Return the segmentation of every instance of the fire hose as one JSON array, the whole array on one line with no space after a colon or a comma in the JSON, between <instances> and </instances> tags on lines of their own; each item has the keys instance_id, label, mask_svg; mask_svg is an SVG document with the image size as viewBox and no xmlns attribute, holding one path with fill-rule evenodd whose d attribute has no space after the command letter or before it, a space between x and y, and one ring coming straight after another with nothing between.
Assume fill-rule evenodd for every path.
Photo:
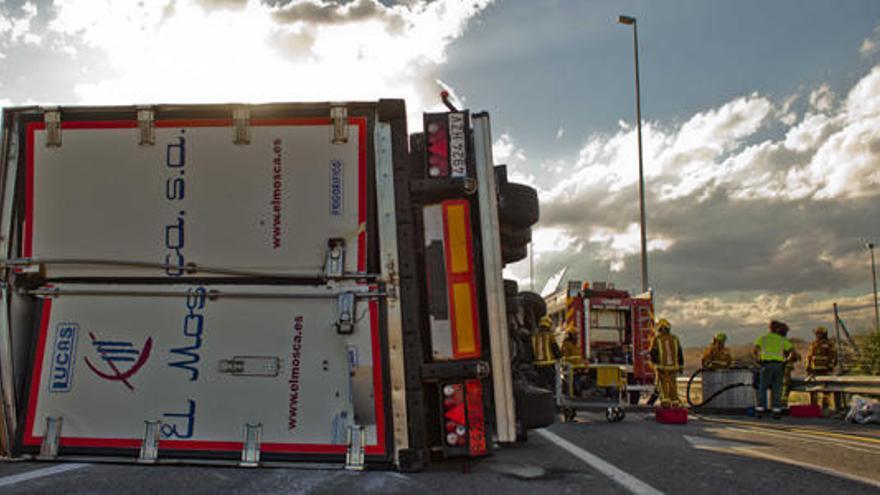
<instances>
[{"instance_id":1,"label":"fire hose","mask_svg":"<svg viewBox=\"0 0 880 495\"><path fill-rule=\"evenodd\" d=\"M702 407L708 404L717 397L728 390L744 386L754 387L754 383L747 383L743 382L730 384L719 389L708 397L704 397L702 401L696 404L691 400L691 386L696 377L706 371L706 368L700 368L692 374L688 381L686 391L686 399L689 406L693 408L697 408ZM757 382L754 379L753 382Z\"/></svg>"}]
</instances>

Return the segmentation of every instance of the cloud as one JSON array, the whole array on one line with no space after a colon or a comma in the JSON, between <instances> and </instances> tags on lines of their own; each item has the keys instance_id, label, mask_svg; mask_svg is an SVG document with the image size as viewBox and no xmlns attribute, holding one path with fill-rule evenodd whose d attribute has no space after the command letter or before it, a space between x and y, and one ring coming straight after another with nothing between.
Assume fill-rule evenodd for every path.
<instances>
[{"instance_id":1,"label":"cloud","mask_svg":"<svg viewBox=\"0 0 880 495\"><path fill-rule=\"evenodd\" d=\"M829 297L820 293L777 294L764 292L730 299L715 296L701 297L674 297L661 300L658 312L673 323L677 333L686 345L707 345L714 333L724 331L735 345L751 341L755 335L766 330L769 320L775 319L787 322L791 329L790 336L807 340L812 339L812 331L818 326L825 326L833 330L833 304L838 303L840 314L850 332L866 333L873 327L873 297L871 293L842 297Z\"/></svg>"},{"instance_id":2,"label":"cloud","mask_svg":"<svg viewBox=\"0 0 880 495\"><path fill-rule=\"evenodd\" d=\"M415 126L419 126L418 112L440 107L438 95L442 87L436 75L450 43L460 37L474 17L481 13L491 0L460 2L456 0L421 0L387 6L377 0L357 0L349 2L323 2L304 0L265 3L255 0L170 0L163 2L121 2L113 0L56 0L50 9L42 13L42 25L28 24L28 16L17 12L14 24L0 20L0 38L20 44L30 36L39 36L45 40L28 58L39 60L54 56L65 61L58 65L77 74L63 79L72 82L67 96L59 91L39 93L37 99L63 103L111 104L189 102L342 101L405 98ZM14 73L28 80L37 68L16 59ZM80 53L76 60L65 60L65 49ZM0 53L9 53L0 40ZM29 94L23 81L20 92ZM10 82L4 73L0 82Z\"/></svg>"},{"instance_id":3,"label":"cloud","mask_svg":"<svg viewBox=\"0 0 880 495\"><path fill-rule=\"evenodd\" d=\"M840 98L825 84L804 93L805 108L801 116L793 110L799 95L789 95L779 102L755 92L698 112L679 124L644 122L643 127L649 272L662 309L682 319L683 331L720 329L735 322L738 314L749 321L754 333L770 313L757 310L764 301L808 325L818 324L821 315L796 310L794 302L812 298L809 308L866 289L868 267L861 246L863 237L876 237L880 175L880 66L871 69ZM618 287L639 287L638 176L635 129L621 125L615 133L588 135L577 155L545 168L535 178L541 200L540 230L566 242L535 242L536 280L539 284L564 265L573 278L614 281ZM510 273L524 277L528 267L513 266ZM748 294L748 305L734 303ZM759 294L772 299L753 301Z\"/></svg>"},{"instance_id":4,"label":"cloud","mask_svg":"<svg viewBox=\"0 0 880 495\"><path fill-rule=\"evenodd\" d=\"M868 57L872 55L877 52L878 48L880 48L880 26L876 26L871 36L865 38L859 48L859 53L864 57Z\"/></svg>"}]
</instances>

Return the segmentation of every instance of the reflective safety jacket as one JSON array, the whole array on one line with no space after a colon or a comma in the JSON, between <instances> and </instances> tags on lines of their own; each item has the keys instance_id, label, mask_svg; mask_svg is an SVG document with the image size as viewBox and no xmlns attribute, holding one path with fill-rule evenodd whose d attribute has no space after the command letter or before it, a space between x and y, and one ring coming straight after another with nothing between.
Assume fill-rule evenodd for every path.
<instances>
[{"instance_id":1,"label":"reflective safety jacket","mask_svg":"<svg viewBox=\"0 0 880 495\"><path fill-rule=\"evenodd\" d=\"M763 362L785 362L787 354L793 350L793 346L790 340L778 334L771 332L759 337L754 341L754 345L758 348L759 360Z\"/></svg>"},{"instance_id":2,"label":"reflective safety jacket","mask_svg":"<svg viewBox=\"0 0 880 495\"><path fill-rule=\"evenodd\" d=\"M577 342L569 340L565 340L562 345L562 350L563 358L571 362L578 362L582 361L582 355L581 357L580 347Z\"/></svg>"},{"instance_id":3,"label":"reflective safety jacket","mask_svg":"<svg viewBox=\"0 0 880 495\"><path fill-rule=\"evenodd\" d=\"M713 370L724 369L731 367L732 363L732 358L729 349L725 347L717 345L713 343L704 352L702 358L702 367Z\"/></svg>"},{"instance_id":4,"label":"reflective safety jacket","mask_svg":"<svg viewBox=\"0 0 880 495\"><path fill-rule=\"evenodd\" d=\"M837 352L831 340L825 338L823 339L817 339L811 343L807 356L806 363L806 372L831 372L837 364Z\"/></svg>"},{"instance_id":5,"label":"reflective safety jacket","mask_svg":"<svg viewBox=\"0 0 880 495\"><path fill-rule=\"evenodd\" d=\"M663 371L678 371L682 369L683 365L683 354L681 346L677 337L669 333L661 333L656 334L651 342L650 351L651 360L656 370Z\"/></svg>"}]
</instances>

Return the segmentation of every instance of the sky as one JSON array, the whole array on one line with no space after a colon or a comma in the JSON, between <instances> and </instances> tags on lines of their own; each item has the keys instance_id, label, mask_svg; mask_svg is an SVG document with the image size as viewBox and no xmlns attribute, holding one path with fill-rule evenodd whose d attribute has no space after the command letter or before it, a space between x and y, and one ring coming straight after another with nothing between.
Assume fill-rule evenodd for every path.
<instances>
[{"instance_id":1,"label":"sky","mask_svg":"<svg viewBox=\"0 0 880 495\"><path fill-rule=\"evenodd\" d=\"M632 28L614 22L619 13L638 18L649 269L658 314L668 318L686 345L702 345L717 331L726 331L734 343L750 341L774 318L789 321L794 337L806 338L817 325L832 326L831 303L837 302L850 329L866 331L873 326L870 261L864 242L880 239L880 1L748 0L576 1L481 0L331 1L307 0L0 0L0 106L35 104L101 104L302 101L405 98L412 130L420 128L420 112L441 109L438 92L448 89L464 107L491 112L496 163L507 163L512 178L538 188L542 217L533 234L534 274L525 262L509 267L506 274L538 289L562 266L574 280L606 280L625 290L640 287L636 137Z\"/></svg>"}]
</instances>

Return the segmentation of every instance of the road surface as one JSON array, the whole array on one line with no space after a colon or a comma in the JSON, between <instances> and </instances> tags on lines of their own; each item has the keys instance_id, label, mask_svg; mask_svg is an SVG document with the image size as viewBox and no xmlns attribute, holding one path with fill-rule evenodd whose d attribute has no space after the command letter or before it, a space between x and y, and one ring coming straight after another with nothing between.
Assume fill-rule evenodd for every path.
<instances>
[{"instance_id":1,"label":"road surface","mask_svg":"<svg viewBox=\"0 0 880 495\"><path fill-rule=\"evenodd\" d=\"M120 464L50 463L22 462L0 463L0 492L7 494L54 493L275 493L487 493L685 493L818 493L877 494L880 490L880 427L858 427L830 420L747 420L718 417L692 417L688 425L660 425L647 413L630 413L622 423L608 423L599 415L581 413L574 423L557 424L544 430L532 430L527 443L500 449L492 457L469 463L453 462L434 464L427 472L405 473L382 471L349 472L339 469L197 467L193 466L145 466Z\"/></svg>"}]
</instances>

